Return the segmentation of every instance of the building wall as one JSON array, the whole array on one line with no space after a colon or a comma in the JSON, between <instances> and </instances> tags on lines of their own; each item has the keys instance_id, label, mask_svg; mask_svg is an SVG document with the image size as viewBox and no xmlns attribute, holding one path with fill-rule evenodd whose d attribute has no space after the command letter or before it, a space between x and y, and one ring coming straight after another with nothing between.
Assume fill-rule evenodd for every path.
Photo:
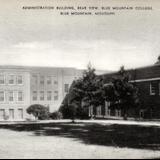
<instances>
[{"instance_id":1,"label":"building wall","mask_svg":"<svg viewBox=\"0 0 160 160\"><path fill-rule=\"evenodd\" d=\"M42 71L40 68L40 70L32 71L31 78L31 88L30 86L31 93L31 104L41 104L46 106L49 107L51 113L57 110L58 110L64 98L68 92L71 85L73 81L77 76L76 71L75 69L53 69L49 73L47 69ZM37 94L37 100L34 100L33 97L34 92L38 93ZM51 99L49 99L48 100L47 95L50 91L51 97ZM43 101L41 98L41 94L44 93L44 97ZM35 75L37 77L37 81L35 84L35 78L34 80ZM42 76L44 79L44 83L41 83ZM48 80L49 78L51 82L50 81L48 85Z\"/></svg>"},{"instance_id":2,"label":"building wall","mask_svg":"<svg viewBox=\"0 0 160 160\"><path fill-rule=\"evenodd\" d=\"M0 70L0 75L4 75L5 79L5 83L4 84L0 84L0 91L5 93L5 96L4 101L0 101L0 119L6 118L4 119L8 120L15 120L13 119L20 120L26 118L27 114L26 113L26 109L30 103L30 75L29 73L25 71L9 70ZM22 76L23 82L22 84L17 84L17 78L18 76ZM12 75L14 76L14 84L9 84L9 76ZM21 101L18 100L18 92L22 92L23 96L23 100ZM10 100L10 92L13 92L13 101ZM3 114L4 111L4 116Z\"/></svg>"},{"instance_id":3,"label":"building wall","mask_svg":"<svg viewBox=\"0 0 160 160\"><path fill-rule=\"evenodd\" d=\"M142 82L136 83L136 84L139 89L139 95L141 102L142 106L141 104L141 110L144 111L144 118L160 118L160 82L159 80L157 81L152 81ZM151 88L152 86L152 90Z\"/></svg>"},{"instance_id":4,"label":"building wall","mask_svg":"<svg viewBox=\"0 0 160 160\"><path fill-rule=\"evenodd\" d=\"M73 68L61 68L29 67L1 67L0 70L0 76L3 75L5 76L5 80L4 84L0 84L0 122L2 120L24 120L32 117L26 113L26 110L30 105L35 104L39 104L44 105L49 108L50 112L54 112L54 111L58 110L74 79L79 77L81 76L80 72ZM15 79L15 83L11 85L8 83L9 79L9 75L13 75ZM22 84L17 84L17 78L18 76L22 76L23 82ZM22 101L18 101L18 92L22 92L23 94L23 99ZM14 100L11 102L9 99L11 92L15 93L14 94ZM3 100L2 92L5 92L4 101L1 101L2 100ZM35 93L37 93L37 99L35 99ZM41 98L43 98L42 93L44 93L44 99ZM0 77L0 82L2 78L3 79L4 78ZM36 81L35 77L36 75L37 79ZM43 82L44 79L44 84Z\"/></svg>"},{"instance_id":5,"label":"building wall","mask_svg":"<svg viewBox=\"0 0 160 160\"><path fill-rule=\"evenodd\" d=\"M126 71L129 73L130 79L130 83L132 83L139 89L139 93L140 105L135 108L130 109L128 112L128 116L131 117L137 118L154 119L159 119L160 117L160 65L158 66L154 66L146 67L138 69ZM102 112L101 116L110 117L122 117L123 115L123 111L120 109L109 107L111 105L107 103L106 104L105 106L102 106ZM111 82L113 77L117 77L118 76L118 72L115 72L115 73L103 75L104 82L107 84L107 83ZM96 116L100 114L99 113L95 113Z\"/></svg>"}]
</instances>

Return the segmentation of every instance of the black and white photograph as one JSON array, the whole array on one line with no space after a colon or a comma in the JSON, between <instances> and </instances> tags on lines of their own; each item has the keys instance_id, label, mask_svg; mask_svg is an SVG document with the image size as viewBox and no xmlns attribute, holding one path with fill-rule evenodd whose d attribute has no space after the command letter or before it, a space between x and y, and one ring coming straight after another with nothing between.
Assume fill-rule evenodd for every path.
<instances>
[{"instance_id":1,"label":"black and white photograph","mask_svg":"<svg viewBox=\"0 0 160 160\"><path fill-rule=\"evenodd\" d=\"M160 159L160 0L0 0L0 159Z\"/></svg>"}]
</instances>

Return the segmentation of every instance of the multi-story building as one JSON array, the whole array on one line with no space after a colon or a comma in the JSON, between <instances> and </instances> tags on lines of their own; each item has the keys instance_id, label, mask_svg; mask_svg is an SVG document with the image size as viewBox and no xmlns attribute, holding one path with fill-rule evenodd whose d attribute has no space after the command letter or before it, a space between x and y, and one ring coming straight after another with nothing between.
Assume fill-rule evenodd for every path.
<instances>
[{"instance_id":1,"label":"multi-story building","mask_svg":"<svg viewBox=\"0 0 160 160\"><path fill-rule=\"evenodd\" d=\"M128 111L129 117L134 117L147 118L159 119L160 117L160 63L156 63L155 65L144 67L129 70L125 71L128 73L130 79L130 83L132 83L138 88L139 92L140 106L139 104L138 108L133 108ZM100 106L95 109L94 110L91 106L89 109L89 114L91 115L95 115L98 117L103 117L108 118L115 117L119 117L119 118L123 116L123 110L121 109L111 107L111 103L106 101L105 106ZM100 76L104 81L105 84L108 84L113 80L111 79L119 76L118 72L116 72L112 73L104 74Z\"/></svg>"},{"instance_id":2,"label":"multi-story building","mask_svg":"<svg viewBox=\"0 0 160 160\"><path fill-rule=\"evenodd\" d=\"M56 111L60 106L66 94L68 93L70 85L72 84L73 80L82 76L82 71L74 68L66 68L32 67L9 66L8 66L0 66L0 120L24 120L30 117L26 112L26 110L30 105L35 104L40 104L45 106L49 108L50 112Z\"/></svg>"}]
</instances>

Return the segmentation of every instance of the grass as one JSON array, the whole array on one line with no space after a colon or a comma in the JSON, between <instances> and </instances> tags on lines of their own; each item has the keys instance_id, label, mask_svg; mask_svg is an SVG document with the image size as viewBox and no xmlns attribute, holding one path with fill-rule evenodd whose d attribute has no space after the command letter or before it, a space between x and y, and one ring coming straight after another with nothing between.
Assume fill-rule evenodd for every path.
<instances>
[{"instance_id":1,"label":"grass","mask_svg":"<svg viewBox=\"0 0 160 160\"><path fill-rule=\"evenodd\" d=\"M53 124L21 124L5 125L5 124L0 126L1 129L5 129L12 130L18 132L26 131L27 132L31 132L34 136L39 137L52 136L67 138L71 138L85 144L86 145L93 145L111 147L129 148L136 149L140 149L155 150L159 151L160 149L160 127L143 126L131 125L121 125L117 124L111 125L107 124L103 125L91 123L78 123L74 124L70 123L55 123Z\"/></svg>"}]
</instances>

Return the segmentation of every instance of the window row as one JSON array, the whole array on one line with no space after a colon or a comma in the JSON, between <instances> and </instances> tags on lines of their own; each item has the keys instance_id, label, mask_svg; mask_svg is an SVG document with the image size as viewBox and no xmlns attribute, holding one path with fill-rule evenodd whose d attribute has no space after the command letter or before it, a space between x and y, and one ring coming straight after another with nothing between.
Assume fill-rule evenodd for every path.
<instances>
[{"instance_id":1,"label":"window row","mask_svg":"<svg viewBox=\"0 0 160 160\"><path fill-rule=\"evenodd\" d=\"M4 75L1 74L0 77L0 85L8 84L12 85L16 84L21 85L23 84L23 76L21 75L6 75L8 76Z\"/></svg>"},{"instance_id":2,"label":"window row","mask_svg":"<svg viewBox=\"0 0 160 160\"><path fill-rule=\"evenodd\" d=\"M23 111L24 113L23 109L19 108L21 109L15 109L17 110L13 109L9 109L9 110L4 109L0 109L0 120L10 120L19 119L23 119L24 118Z\"/></svg>"},{"instance_id":3,"label":"window row","mask_svg":"<svg viewBox=\"0 0 160 160\"><path fill-rule=\"evenodd\" d=\"M21 91L15 91L17 92L13 91L0 91L0 102L4 102L7 101L12 102L17 101L21 102L24 101L24 93Z\"/></svg>"},{"instance_id":4,"label":"window row","mask_svg":"<svg viewBox=\"0 0 160 160\"><path fill-rule=\"evenodd\" d=\"M42 76L40 76L40 77L36 75L34 75L32 76L33 82L33 84L36 84L34 85L38 84L38 80L40 85L44 85L45 84L50 85L55 84L53 85L58 85L58 81L57 80L56 81L54 77L54 80L52 76L46 76L48 77Z\"/></svg>"},{"instance_id":5,"label":"window row","mask_svg":"<svg viewBox=\"0 0 160 160\"><path fill-rule=\"evenodd\" d=\"M45 91L36 92L38 91L33 91L33 95L32 99L33 101L37 101L38 100L43 101L47 100L48 101L52 101L53 100L53 96L55 101L58 100L58 91L54 91L54 96L52 91L43 92Z\"/></svg>"}]
</instances>

